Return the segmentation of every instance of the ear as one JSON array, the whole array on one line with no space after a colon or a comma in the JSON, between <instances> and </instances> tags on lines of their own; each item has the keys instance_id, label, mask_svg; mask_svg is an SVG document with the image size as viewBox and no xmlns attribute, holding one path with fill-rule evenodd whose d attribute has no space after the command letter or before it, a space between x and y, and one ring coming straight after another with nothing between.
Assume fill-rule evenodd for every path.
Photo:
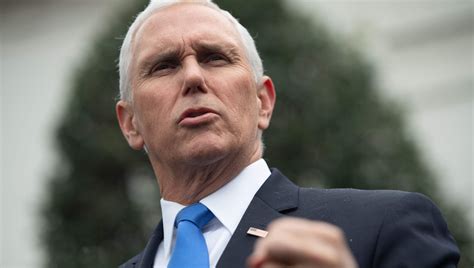
<instances>
[{"instance_id":1,"label":"ear","mask_svg":"<svg viewBox=\"0 0 474 268\"><path fill-rule=\"evenodd\" d=\"M144 147L144 142L143 138L140 134L137 124L135 115L134 114L133 108L129 102L122 100L116 103L116 113L119 123L122 132L128 143L130 147L136 150L142 150Z\"/></svg>"},{"instance_id":2,"label":"ear","mask_svg":"<svg viewBox=\"0 0 474 268\"><path fill-rule=\"evenodd\" d=\"M259 114L258 127L261 131L267 129L270 123L271 118L275 103L276 99L276 95L274 86L272 81L270 77L264 76L262 79L262 83L260 84L260 88L258 88L257 96L259 101Z\"/></svg>"}]
</instances>

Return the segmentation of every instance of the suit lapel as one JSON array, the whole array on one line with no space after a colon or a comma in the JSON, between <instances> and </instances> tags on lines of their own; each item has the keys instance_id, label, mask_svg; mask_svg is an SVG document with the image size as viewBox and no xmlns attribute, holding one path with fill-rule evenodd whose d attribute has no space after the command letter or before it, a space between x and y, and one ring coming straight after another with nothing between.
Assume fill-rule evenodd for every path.
<instances>
[{"instance_id":1,"label":"suit lapel","mask_svg":"<svg viewBox=\"0 0 474 268\"><path fill-rule=\"evenodd\" d=\"M298 205L298 187L290 181L276 169L273 169L271 175L261 187L251 202L228 244L219 261L216 267L246 267L246 260L253 250L254 244L258 238L254 236L247 234L248 228L253 227L265 230L270 222L283 216L285 211L296 209Z\"/></svg>"},{"instance_id":2,"label":"suit lapel","mask_svg":"<svg viewBox=\"0 0 474 268\"><path fill-rule=\"evenodd\" d=\"M152 268L153 266L154 261L156 253L160 244L163 239L163 222L161 221L155 229L144 250L143 253L140 263L138 267L141 268Z\"/></svg>"}]
</instances>

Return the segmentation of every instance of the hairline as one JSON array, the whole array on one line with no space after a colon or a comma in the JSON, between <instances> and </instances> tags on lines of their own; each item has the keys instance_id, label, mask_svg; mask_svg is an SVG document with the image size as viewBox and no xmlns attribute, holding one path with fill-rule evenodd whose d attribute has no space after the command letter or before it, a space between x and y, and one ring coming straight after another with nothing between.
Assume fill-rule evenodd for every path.
<instances>
[{"instance_id":1,"label":"hairline","mask_svg":"<svg viewBox=\"0 0 474 268\"><path fill-rule=\"evenodd\" d=\"M162 2L152 0L146 8L140 13L137 16L129 28L123 42L120 51L119 64L120 88L120 99L128 101L132 101L132 92L130 75L132 58L134 57L134 43L136 36L140 29L147 20L156 13L161 10L174 5L187 3L188 4L196 4L208 7L217 11L230 21L230 22L236 31L239 37L249 64L254 75L255 82L258 84L263 76L263 67L262 62L253 39L247 29L240 24L236 18L231 15L228 11L223 10L216 4L211 1L194 1L192 2L180 0L166 1Z\"/></svg>"}]
</instances>

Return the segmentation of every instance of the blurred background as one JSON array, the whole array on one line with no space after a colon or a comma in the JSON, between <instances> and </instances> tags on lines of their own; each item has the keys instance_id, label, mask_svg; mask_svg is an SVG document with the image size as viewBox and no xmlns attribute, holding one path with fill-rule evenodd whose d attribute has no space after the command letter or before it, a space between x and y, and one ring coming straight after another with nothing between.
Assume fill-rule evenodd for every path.
<instances>
[{"instance_id":1,"label":"blurred background","mask_svg":"<svg viewBox=\"0 0 474 268\"><path fill-rule=\"evenodd\" d=\"M236 1L215 1L231 11L254 34L268 73L275 78L280 107L266 140L270 165L278 167L302 184L330 187L391 188L424 192L440 205L453 233L463 244L465 259L462 267L472 267L472 231L474 227L473 180L473 123L474 1L404 0L357 1L261 0L244 7ZM120 40L136 11L142 8L146 1L104 0L1 0L0 34L1 64L0 68L1 102L0 267L11 268L48 267L94 267L108 267L123 261L137 249L141 249L149 231L159 220L158 191L143 155L129 151L115 124L113 101L118 91L115 68ZM296 156L306 149L293 146L292 142L306 140L312 149L301 154L314 156L314 162L291 164L291 159L277 158L277 152L294 150ZM296 106L313 98L319 110L299 111ZM302 125L321 136L297 129ZM124 248L122 242L136 240ZM295 60L295 53L307 53ZM97 227L97 236L88 234ZM300 119L293 126L288 121ZM286 137L280 132L292 132Z\"/></svg>"}]
</instances>

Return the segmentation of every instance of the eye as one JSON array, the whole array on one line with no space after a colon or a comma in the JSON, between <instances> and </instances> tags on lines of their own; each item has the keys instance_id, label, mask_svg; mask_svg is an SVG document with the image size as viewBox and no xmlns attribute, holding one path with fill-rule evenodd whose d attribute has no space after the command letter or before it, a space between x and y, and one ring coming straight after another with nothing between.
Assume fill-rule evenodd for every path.
<instances>
[{"instance_id":1,"label":"eye","mask_svg":"<svg viewBox=\"0 0 474 268\"><path fill-rule=\"evenodd\" d=\"M162 73L173 70L174 69L178 67L178 64L173 62L161 62L155 65L154 65L150 72L151 74L158 73Z\"/></svg>"},{"instance_id":2,"label":"eye","mask_svg":"<svg viewBox=\"0 0 474 268\"><path fill-rule=\"evenodd\" d=\"M219 66L222 65L229 63L229 62L228 58L221 54L217 53L211 53L213 54L206 55L205 59L203 61L204 63L208 63L210 64Z\"/></svg>"}]
</instances>

